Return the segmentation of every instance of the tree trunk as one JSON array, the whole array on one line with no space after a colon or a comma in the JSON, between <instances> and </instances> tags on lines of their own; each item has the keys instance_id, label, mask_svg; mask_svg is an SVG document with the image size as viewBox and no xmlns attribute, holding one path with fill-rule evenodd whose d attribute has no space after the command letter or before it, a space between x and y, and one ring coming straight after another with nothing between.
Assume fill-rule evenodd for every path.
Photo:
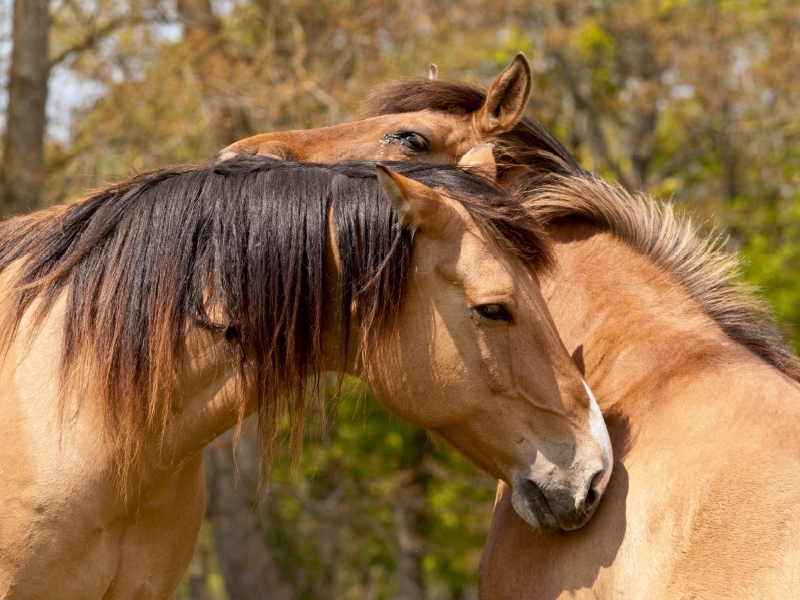
<instances>
[{"instance_id":1,"label":"tree trunk","mask_svg":"<svg viewBox=\"0 0 800 600\"><path fill-rule=\"evenodd\" d=\"M296 600L295 590L284 580L274 559L262 536L248 496L256 490L255 480L246 475L237 483L236 467L232 453L233 432L229 432L206 447L204 456L209 496L208 500L207 515L211 522L216 554L230 600ZM245 431L239 443L239 465L243 474L255 473L258 467L256 439L252 432Z\"/></svg>"},{"instance_id":2,"label":"tree trunk","mask_svg":"<svg viewBox=\"0 0 800 600\"><path fill-rule=\"evenodd\" d=\"M3 216L40 207L42 186L44 179L44 152L45 108L47 99L49 67L48 44L48 0L16 0L14 4L13 43L9 81L9 100L8 104L4 156L2 166L2 203L0 207Z\"/></svg>"},{"instance_id":3,"label":"tree trunk","mask_svg":"<svg viewBox=\"0 0 800 600\"><path fill-rule=\"evenodd\" d=\"M426 595L422 567L422 561L424 557L427 528L427 487L429 476L424 469L424 459L430 452L429 440L423 431L418 431L404 447L401 468L396 475L395 480L396 491L394 513L395 528L398 544L397 579L398 584L396 600L424 600Z\"/></svg>"}]
</instances>

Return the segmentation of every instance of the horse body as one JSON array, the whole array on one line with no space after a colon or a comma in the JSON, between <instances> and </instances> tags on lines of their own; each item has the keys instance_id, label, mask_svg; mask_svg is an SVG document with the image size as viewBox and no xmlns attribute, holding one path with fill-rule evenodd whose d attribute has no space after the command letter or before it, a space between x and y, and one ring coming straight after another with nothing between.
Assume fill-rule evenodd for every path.
<instances>
[{"instance_id":1,"label":"horse body","mask_svg":"<svg viewBox=\"0 0 800 600\"><path fill-rule=\"evenodd\" d=\"M473 174L421 165L402 167L447 194L382 168L376 177L374 164L324 168L253 158L218 167L157 171L63 207L5 222L0 231L4 356L0 368L0 598L161 598L171 596L191 558L206 501L200 451L206 444L256 410L268 445L286 410L295 424L302 423L304 382L328 368L364 378L391 412L442 437L494 476L516 484L515 499L527 521L537 527L579 527L592 513L608 477L607 435L591 425L600 417L557 335L537 285L537 270L548 266L548 241L518 203ZM552 464L545 479L535 466L541 454Z\"/></svg>"},{"instance_id":2,"label":"horse body","mask_svg":"<svg viewBox=\"0 0 800 600\"><path fill-rule=\"evenodd\" d=\"M489 600L520 598L791 598L800 590L800 518L794 508L800 499L796 475L800 470L800 385L774 367L787 357L777 352L773 366L731 337L687 289L687 283L608 231L581 218L566 218L553 224L559 268L554 277L543 280L543 293L565 343L597 395L609 429L617 463L603 501L592 520L578 532L534 532L514 514L506 485L501 483L480 570L480 596ZM762 345L760 325L739 311L743 324L749 325L756 345ZM704 268L714 270L710 260Z\"/></svg>"},{"instance_id":3,"label":"horse body","mask_svg":"<svg viewBox=\"0 0 800 600\"><path fill-rule=\"evenodd\" d=\"M551 224L557 240L558 271L543 280L546 299L564 342L596 392L609 425L617 462L605 499L593 520L577 532L535 532L521 519L508 484L500 481L494 516L479 572L480 595L487 600L526 598L660 598L683 597L734 598L795 597L800 589L800 520L793 509L800 495L796 481L800 458L796 442L800 420L797 360L764 325L763 315L731 283L730 264L701 243L683 244L684 234L674 229L674 215L663 213L661 219L640 219L624 241L608 232L608 223L593 222L600 208L564 185L555 204L533 202L533 210L563 217ZM497 142L497 152L514 167L501 166L500 180L509 181L520 175L534 197L553 184L555 172L580 182L585 176L567 151L542 128L524 118L490 134L461 127L444 156L460 157L460 141ZM502 86L493 85L488 94L457 84L416 80L389 86L372 99L367 114L388 116L432 109L448 115L471 114L502 99ZM359 123L341 126L317 150L314 160L331 161L353 148L346 134ZM675 237L670 248L657 247L670 227ZM630 212L621 215L616 225L638 221ZM407 155L404 160L432 160L425 156ZM366 144L364 158L376 151Z\"/></svg>"},{"instance_id":4,"label":"horse body","mask_svg":"<svg viewBox=\"0 0 800 600\"><path fill-rule=\"evenodd\" d=\"M654 246L675 223L673 214L663 213L664 220L640 219L625 240L609 233L608 223L593 222L599 205L570 210L584 201L581 193L568 193L554 204L532 202L534 212L554 212L563 217L552 223L559 269L543 279L545 297L565 344L597 394L611 433L617 464L605 498L592 521L579 531L547 533L532 530L519 516L507 483L500 482L495 512L480 571L480 595L487 600L572 597L697 598L790 598L800 593L800 522L793 508L800 499L796 478L800 464L800 410L797 360L765 324L764 314L731 284L731 264L700 241L681 246L685 234L673 229L675 243L665 251ZM511 183L520 174L533 197L552 184L556 173L581 182L586 176L565 149L536 123L523 118L510 127L477 136L466 127L459 132L465 141L496 142L495 152L502 157L500 180ZM498 101L500 86L493 85L487 95L460 84L415 80L386 87L369 102L367 114L382 116L432 109L458 115ZM351 147L343 125L314 160L331 161ZM617 214L619 224L636 215Z\"/></svg>"}]
</instances>

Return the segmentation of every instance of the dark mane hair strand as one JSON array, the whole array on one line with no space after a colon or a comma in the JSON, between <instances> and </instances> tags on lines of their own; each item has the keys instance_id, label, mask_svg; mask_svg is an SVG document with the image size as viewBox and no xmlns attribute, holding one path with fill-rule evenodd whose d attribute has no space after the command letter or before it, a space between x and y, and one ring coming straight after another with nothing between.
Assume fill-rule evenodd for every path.
<instances>
[{"instance_id":1,"label":"dark mane hair strand","mask_svg":"<svg viewBox=\"0 0 800 600\"><path fill-rule=\"evenodd\" d=\"M247 388L256 391L264 456L272 456L282 417L288 412L295 446L300 444L307 390L323 370L323 335L326 313L326 254L328 244L335 243L340 260L338 283L341 345L340 370L344 368L351 321L359 323L362 350L373 336L391 328L399 312L411 263L412 235L399 227L397 217L377 182L374 162L311 165L278 161L267 157L242 157L216 166L176 167L144 173L64 205L0 223L0 273L9 274L5 292L8 304L0 329L0 341L7 349L25 313L33 309L32 323L40 324L60 299L64 299L63 336L60 371L63 391L90 385L103 403L108 432L115 447L122 481L140 456L147 432L164 432L170 416L169 394L180 394L177 378L187 348L187 335L198 327L219 333L219 347L232 354L240 381L240 417L245 412ZM522 203L475 173L451 167L400 163L389 166L460 201L479 226L537 269L551 265L549 240Z\"/></svg>"}]
</instances>

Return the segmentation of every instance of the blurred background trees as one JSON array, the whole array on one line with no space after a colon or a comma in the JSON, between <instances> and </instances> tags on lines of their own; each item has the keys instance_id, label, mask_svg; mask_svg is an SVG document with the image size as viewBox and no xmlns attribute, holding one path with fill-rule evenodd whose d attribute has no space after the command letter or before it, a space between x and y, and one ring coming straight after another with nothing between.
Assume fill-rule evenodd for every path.
<instances>
[{"instance_id":1,"label":"blurred background trees","mask_svg":"<svg viewBox=\"0 0 800 600\"><path fill-rule=\"evenodd\" d=\"M7 117L0 187L0 196L5 214L38 207L44 177L43 148L44 142L45 112L50 65L49 60L49 20L47 0L32 0L15 6L13 25L13 53L9 75Z\"/></svg>"},{"instance_id":2,"label":"blurred background trees","mask_svg":"<svg viewBox=\"0 0 800 600\"><path fill-rule=\"evenodd\" d=\"M0 32L5 114L0 181L0 208L5 215L59 202L138 171L167 164L204 161L232 141L262 131L325 126L352 118L367 90L388 79L426 74L429 61L438 63L441 75L487 85L517 51L524 50L533 64L536 85L529 112L553 128L585 166L632 189L641 188L683 204L710 227L716 223L731 234L729 246L745 256L744 278L760 287L774 305L785 334L795 341L800 314L800 105L800 4L792 0L477 0L408 0L404 3L367 0L0 0ZM492 505L494 483L444 449L432 447L425 436L390 417L360 387L348 384L335 418L317 435L309 435L297 475L279 461L267 500L257 504L254 448L246 431L239 447L239 478L235 489L230 435L208 448L209 510L195 559L178 592L181 598L261 598L269 588L274 599L345 598L459 599L475 597L475 572Z\"/></svg>"}]
</instances>

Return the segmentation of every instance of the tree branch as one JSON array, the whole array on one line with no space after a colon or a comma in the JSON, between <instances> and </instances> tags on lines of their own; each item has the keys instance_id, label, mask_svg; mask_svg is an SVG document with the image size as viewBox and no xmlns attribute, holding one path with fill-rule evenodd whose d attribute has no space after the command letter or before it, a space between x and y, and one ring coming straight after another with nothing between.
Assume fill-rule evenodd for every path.
<instances>
[{"instance_id":1,"label":"tree branch","mask_svg":"<svg viewBox=\"0 0 800 600\"><path fill-rule=\"evenodd\" d=\"M628 186L628 182L620 166L612 157L605 137L599 126L599 115L590 98L583 94L578 83L575 78L568 62L561 52L556 51L552 54L561 67L577 109L583 111L588 115L587 124L587 142L602 163L611 170L619 181Z\"/></svg>"},{"instance_id":2,"label":"tree branch","mask_svg":"<svg viewBox=\"0 0 800 600\"><path fill-rule=\"evenodd\" d=\"M127 26L133 27L144 22L142 17L126 15L110 21L102 27L94 27L90 33L86 35L84 39L70 47L65 49L50 60L50 67L51 69L71 57L92 48L98 43L111 34L120 29Z\"/></svg>"}]
</instances>

